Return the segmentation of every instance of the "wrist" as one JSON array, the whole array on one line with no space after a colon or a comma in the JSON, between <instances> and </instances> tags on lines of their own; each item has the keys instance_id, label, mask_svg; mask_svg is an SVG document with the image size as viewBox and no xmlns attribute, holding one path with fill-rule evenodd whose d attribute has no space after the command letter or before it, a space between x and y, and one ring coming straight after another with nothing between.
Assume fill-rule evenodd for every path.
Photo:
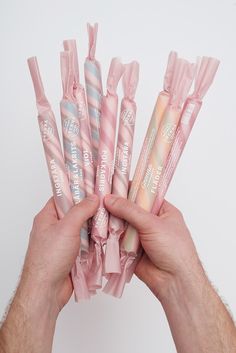
<instances>
[{"instance_id":1,"label":"wrist","mask_svg":"<svg viewBox=\"0 0 236 353\"><path fill-rule=\"evenodd\" d=\"M54 303L54 294L48 286L28 278L25 273L23 273L21 279L5 320L2 325L0 333L0 345L3 350L7 352L27 352L50 353L52 348L53 337L55 329L56 321L59 311L57 307Z\"/></svg>"},{"instance_id":2,"label":"wrist","mask_svg":"<svg viewBox=\"0 0 236 353\"><path fill-rule=\"evenodd\" d=\"M195 293L196 294L200 292L202 287L211 286L207 278L203 268L198 257L197 256L187 263L184 264L180 267L174 271L166 271L157 269L152 271L150 274L149 279L150 280L147 284L151 290L161 303L164 306L169 302L172 297L173 301L175 296L177 300L181 300L181 298L189 296L192 299Z\"/></svg>"},{"instance_id":3,"label":"wrist","mask_svg":"<svg viewBox=\"0 0 236 353\"><path fill-rule=\"evenodd\" d=\"M198 305L204 296L204 293L210 289L212 289L209 281L200 262L193 267L191 266L187 266L181 270L174 274L169 276L163 288L160 292L159 299L164 309L165 310L171 303L177 305L189 306L194 305Z\"/></svg>"},{"instance_id":4,"label":"wrist","mask_svg":"<svg viewBox=\"0 0 236 353\"><path fill-rule=\"evenodd\" d=\"M45 320L48 316L52 322L56 321L60 310L57 303L56 296L56 292L54 288L46 281L40 280L24 270L22 274L20 282L18 286L14 300L18 302L24 309L28 315L34 315L35 317L39 316L42 320L42 314L44 314Z\"/></svg>"}]
</instances>

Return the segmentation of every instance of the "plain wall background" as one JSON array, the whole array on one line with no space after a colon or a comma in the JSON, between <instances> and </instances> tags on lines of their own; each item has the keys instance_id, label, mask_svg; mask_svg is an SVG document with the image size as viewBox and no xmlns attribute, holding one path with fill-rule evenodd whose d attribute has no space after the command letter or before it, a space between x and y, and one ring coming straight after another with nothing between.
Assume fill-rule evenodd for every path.
<instances>
[{"instance_id":1,"label":"plain wall background","mask_svg":"<svg viewBox=\"0 0 236 353\"><path fill-rule=\"evenodd\" d=\"M235 166L236 134L235 98L236 70L235 34L236 30L236 2L232 0L182 0L110 1L106 0L94 1L69 0L65 1L0 0L0 89L1 105L0 130L1 164L0 183L1 187L0 288L0 314L2 315L17 283L26 250L33 217L50 197L51 193L38 127L34 95L26 61L29 56L37 55L47 94L60 124L59 101L62 93L60 77L59 56L63 39L76 38L78 45L82 80L84 59L87 54L87 39L86 22L99 22L97 57L102 63L104 83L111 57L120 55L125 63L134 59L139 60L141 70L137 98L138 110L134 149L133 166L135 165L157 94L162 88L163 76L169 51L174 49L182 56L193 61L199 55L215 56L222 61L215 81L207 96L166 198L182 210L195 242L201 259L210 278L220 295L230 308L232 313L236 316L236 279L234 274L236 265L235 198L236 170ZM144 285L135 278L126 288L122 299L118 300L101 293L90 301L77 304L72 299L60 316L57 325L53 353L84 353L153 352L171 353L175 350L164 313L159 303Z\"/></svg>"}]
</instances>

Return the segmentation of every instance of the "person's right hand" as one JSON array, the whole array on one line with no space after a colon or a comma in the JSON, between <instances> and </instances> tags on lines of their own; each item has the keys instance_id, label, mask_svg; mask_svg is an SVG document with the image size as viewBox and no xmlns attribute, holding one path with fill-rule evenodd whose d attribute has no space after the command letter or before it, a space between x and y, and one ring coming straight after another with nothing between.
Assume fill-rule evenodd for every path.
<instances>
[{"instance_id":1,"label":"person's right hand","mask_svg":"<svg viewBox=\"0 0 236 353\"><path fill-rule=\"evenodd\" d=\"M112 195L107 195L105 199L105 204L110 213L125 220L133 226L139 233L140 241L145 252L137 266L135 272L140 279L145 282L155 295L161 300L165 293L169 288L170 280L179 280L186 282L188 278L201 277L204 273L189 231L185 224L183 217L180 211L165 200L158 216L152 214L142 209L142 208L128 200Z\"/></svg>"}]
</instances>

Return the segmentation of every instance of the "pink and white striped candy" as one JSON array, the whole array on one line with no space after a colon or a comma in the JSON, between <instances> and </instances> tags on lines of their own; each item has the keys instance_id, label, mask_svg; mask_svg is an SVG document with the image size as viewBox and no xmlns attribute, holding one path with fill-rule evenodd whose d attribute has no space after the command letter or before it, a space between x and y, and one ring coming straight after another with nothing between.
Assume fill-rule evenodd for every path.
<instances>
[{"instance_id":1,"label":"pink and white striped candy","mask_svg":"<svg viewBox=\"0 0 236 353\"><path fill-rule=\"evenodd\" d=\"M82 201L85 197L85 189L83 175L83 165L80 132L80 126L78 116L77 102L74 96L74 85L73 62L73 56L71 51L66 51L61 53L61 71L63 90L63 98L60 104L63 138L64 154L65 162L68 174L71 191L74 203L76 204ZM88 230L86 222L81 230L80 234L81 238L80 253L83 258L88 254L89 249Z\"/></svg>"},{"instance_id":2,"label":"pink and white striped candy","mask_svg":"<svg viewBox=\"0 0 236 353\"><path fill-rule=\"evenodd\" d=\"M139 64L135 61L126 65L123 77L123 85L124 97L122 100L121 105L116 152L115 168L112 183L112 193L120 196L126 198L128 193L131 162L136 113L136 103L134 102L134 98L138 82L139 74ZM105 255L104 269L106 274L113 273L120 273L121 269L120 264L119 239L125 228L125 221L110 214L109 221L109 237L108 237Z\"/></svg>"},{"instance_id":3,"label":"pink and white striped candy","mask_svg":"<svg viewBox=\"0 0 236 353\"><path fill-rule=\"evenodd\" d=\"M111 192L112 179L114 162L114 155L116 131L116 126L118 102L118 98L116 91L118 83L123 73L124 69L123 65L118 58L114 58L111 63L107 81L107 95L103 97L102 104L99 147L97 171L96 175L95 192L99 197L100 201L99 209L93 219L91 235L95 243L95 250L92 262L91 273L89 277L89 288L93 290L102 286L102 249L107 240L108 226L108 212L104 206L103 200L105 195Z\"/></svg>"},{"instance_id":4,"label":"pink and white striped candy","mask_svg":"<svg viewBox=\"0 0 236 353\"><path fill-rule=\"evenodd\" d=\"M100 64L95 58L96 45L97 37L98 25L97 23L93 26L87 24L88 33L89 39L89 47L88 56L85 61L84 68L85 80L87 99L88 109L90 124L91 132L91 136L93 151L93 156L95 171L96 169L98 156L98 152L100 133L99 134L100 124L102 95L103 95L101 72Z\"/></svg>"},{"instance_id":5,"label":"pink and white striped candy","mask_svg":"<svg viewBox=\"0 0 236 353\"><path fill-rule=\"evenodd\" d=\"M45 94L36 57L32 57L28 59L28 63L34 87L38 112L38 119L41 136L48 168L51 183L57 212L60 219L66 214L73 205L73 202L71 194L65 165L55 118Z\"/></svg>"},{"instance_id":6,"label":"pink and white striped candy","mask_svg":"<svg viewBox=\"0 0 236 353\"><path fill-rule=\"evenodd\" d=\"M91 137L87 108L86 99L84 90L83 86L79 83L79 71L77 51L76 44L76 40L64 40L64 46L65 50L70 50L73 54L73 62L75 75L74 76L74 95L76 99L77 107L78 111L78 115L80 126L80 132L82 152L84 181L85 187L86 195L94 194L95 173L94 169L92 148Z\"/></svg>"}]
</instances>

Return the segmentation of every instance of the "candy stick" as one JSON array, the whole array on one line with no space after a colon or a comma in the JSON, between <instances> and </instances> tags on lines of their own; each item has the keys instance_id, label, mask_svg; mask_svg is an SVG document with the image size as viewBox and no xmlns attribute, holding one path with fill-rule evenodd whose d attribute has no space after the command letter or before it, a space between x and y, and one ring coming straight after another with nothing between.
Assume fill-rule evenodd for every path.
<instances>
[{"instance_id":1,"label":"candy stick","mask_svg":"<svg viewBox=\"0 0 236 353\"><path fill-rule=\"evenodd\" d=\"M83 86L79 82L79 69L77 53L76 42L75 40L65 40L64 43L64 49L72 52L73 56L73 65L75 74L74 81L74 94L77 102L78 114L80 125L80 133L82 150L83 162L83 171L86 196L94 193L95 174L93 162L92 147L90 129L87 108L85 94Z\"/></svg>"},{"instance_id":2,"label":"candy stick","mask_svg":"<svg viewBox=\"0 0 236 353\"><path fill-rule=\"evenodd\" d=\"M34 87L36 98L38 113L38 120L47 164L54 197L55 204L59 219L62 219L73 205L73 200L72 198L68 179L61 146L55 118L45 94L36 57L28 58L28 63ZM77 277L77 272L75 264L71 271L76 300L79 300L81 291L80 287L81 279Z\"/></svg>"},{"instance_id":3,"label":"candy stick","mask_svg":"<svg viewBox=\"0 0 236 353\"><path fill-rule=\"evenodd\" d=\"M83 171L85 191L86 195L92 194L94 193L95 173L93 161L92 146L90 129L87 108L85 94L83 86L80 84L79 67L77 51L76 42L75 40L67 40L63 42L65 51L71 51L73 58L74 82L74 95L76 99L78 111L78 115L80 126L80 134L82 151L83 167ZM90 239L90 244L89 255L87 263L83 263L83 272L87 275L90 268L91 262L91 253L94 246ZM88 226L88 231L90 234L91 228L91 224L89 221Z\"/></svg>"},{"instance_id":4,"label":"candy stick","mask_svg":"<svg viewBox=\"0 0 236 353\"><path fill-rule=\"evenodd\" d=\"M136 197L136 203L143 207L146 211L151 211L155 198L160 177L164 169L171 146L172 146L175 133L181 114L182 105L185 100L193 80L194 70L195 66L190 64L182 59L178 59L177 63L178 67L175 71L173 79L174 83L174 89L166 110L161 121L155 141L149 158L147 167L145 172ZM134 268L135 259L138 253L140 243L137 231L130 225L128 225L121 243L121 258L122 272L120 276L116 274L111 275L104 289L105 292L113 295L119 297L122 295L123 289L126 282L130 281Z\"/></svg>"},{"instance_id":5,"label":"candy stick","mask_svg":"<svg viewBox=\"0 0 236 353\"><path fill-rule=\"evenodd\" d=\"M55 118L48 101L45 95L43 86L36 57L28 58L28 63L34 87L36 98L38 113L38 120L47 164L54 197L57 212L60 219L67 213L72 206L73 202L68 181L67 172L65 166L60 142L57 128Z\"/></svg>"},{"instance_id":6,"label":"candy stick","mask_svg":"<svg viewBox=\"0 0 236 353\"><path fill-rule=\"evenodd\" d=\"M168 62L164 79L164 90L159 93L149 124L146 134L139 157L135 170L128 197L130 200L134 202L141 182L142 180L146 165L153 146L158 129L161 120L164 112L168 104L172 88L171 84L173 80L173 75L177 58L177 53L172 51L169 55Z\"/></svg>"},{"instance_id":7,"label":"candy stick","mask_svg":"<svg viewBox=\"0 0 236 353\"><path fill-rule=\"evenodd\" d=\"M95 175L94 163L93 159L92 144L90 128L85 95L84 88L80 83L79 67L76 42L75 40L65 40L64 43L64 49L73 53L73 64L75 76L74 77L74 94L76 98L78 110L78 114L80 125L80 132L82 152L83 166L83 171L85 190L86 195L92 194L94 193ZM83 269L86 275L88 274L91 264L93 253L94 245L90 238L90 244L89 255L86 269L83 265ZM88 222L88 232L91 233L91 222Z\"/></svg>"},{"instance_id":8,"label":"candy stick","mask_svg":"<svg viewBox=\"0 0 236 353\"><path fill-rule=\"evenodd\" d=\"M99 136L100 123L101 111L101 104L103 92L102 85L101 71L100 64L95 58L96 45L97 37L98 25L97 23L93 26L87 24L88 33L89 39L89 51L84 66L85 81L87 98L88 110L90 122L93 153L94 166L96 170L98 156Z\"/></svg>"},{"instance_id":9,"label":"candy stick","mask_svg":"<svg viewBox=\"0 0 236 353\"><path fill-rule=\"evenodd\" d=\"M138 82L139 72L139 64L135 61L126 65L123 77L123 84L124 98L122 99L121 106L116 154L115 168L112 183L112 193L127 198L132 152L134 130L136 114L136 105L134 101L134 98ZM105 255L105 273L120 273L121 270L120 265L119 242L120 235L123 233L125 226L125 222L117 217L110 215L109 220L109 237L108 237Z\"/></svg>"},{"instance_id":10,"label":"candy stick","mask_svg":"<svg viewBox=\"0 0 236 353\"><path fill-rule=\"evenodd\" d=\"M166 166L158 188L158 192L156 196L154 204L152 208L152 214L158 214L171 181L185 146L190 134L199 112L202 105L202 100L211 85L213 81L219 65L219 61L213 58L203 57L201 63L200 68L195 80L195 86L193 94L186 100L181 116L180 122L176 132L175 139L168 157Z\"/></svg>"},{"instance_id":11,"label":"candy stick","mask_svg":"<svg viewBox=\"0 0 236 353\"><path fill-rule=\"evenodd\" d=\"M112 60L109 71L107 82L107 95L103 97L102 103L99 150L98 155L98 161L95 188L95 193L100 197L100 204L97 212L93 219L92 230L91 235L95 243L95 250L90 275L88 282L91 290L102 287L102 255L103 247L106 243L107 239L108 225L108 213L104 205L103 200L105 195L111 193L111 187L113 170L116 127L117 114L118 98L116 91L118 83L123 73L124 68L120 60L116 58Z\"/></svg>"},{"instance_id":12,"label":"candy stick","mask_svg":"<svg viewBox=\"0 0 236 353\"><path fill-rule=\"evenodd\" d=\"M69 178L70 187L74 203L76 204L82 201L85 196L85 188L83 178L83 165L79 123L78 116L77 102L74 93L74 79L73 56L72 52L66 51L61 53L61 72L63 88L63 98L60 104L63 137L64 155L67 170ZM76 260L76 277L78 278L77 293L77 297L81 299L89 299L90 296L86 282L85 277L88 265L89 243L87 222L85 222L80 231L80 253Z\"/></svg>"},{"instance_id":13,"label":"candy stick","mask_svg":"<svg viewBox=\"0 0 236 353\"><path fill-rule=\"evenodd\" d=\"M70 186L71 191L74 203L76 204L80 202L84 199L85 195L83 176L83 165L80 135L80 129L78 115L77 102L74 95L74 83L73 60L72 52L66 51L61 53L61 70L63 89L63 98L60 104L62 124L64 153L65 162L69 178ZM81 240L80 251L88 254L89 246L87 224L81 230Z\"/></svg>"}]
</instances>

